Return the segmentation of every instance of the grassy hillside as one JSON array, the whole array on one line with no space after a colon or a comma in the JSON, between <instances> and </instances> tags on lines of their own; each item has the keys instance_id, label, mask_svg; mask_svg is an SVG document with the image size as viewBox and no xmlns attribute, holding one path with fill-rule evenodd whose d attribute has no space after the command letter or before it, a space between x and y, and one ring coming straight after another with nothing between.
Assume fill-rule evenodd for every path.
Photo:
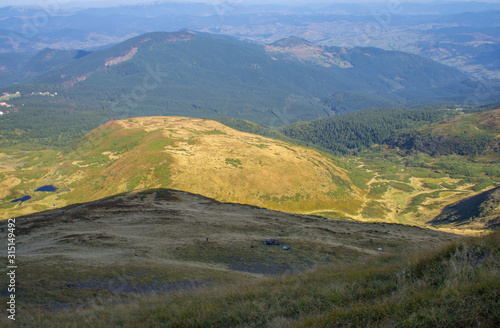
<instances>
[{"instance_id":1,"label":"grassy hillside","mask_svg":"<svg viewBox=\"0 0 500 328\"><path fill-rule=\"evenodd\" d=\"M120 320L131 320L129 326L145 326L135 321L148 317L145 325L203 325L214 326L243 325L252 321L260 326L276 316L276 320L300 319L299 313L313 315L311 308L323 311L335 304L342 307L358 301L366 305L397 290L396 281L408 280L409 285L428 265L412 266L419 271L401 275L400 258L418 249L437 248L444 243L456 240L457 236L421 228L391 224L372 224L334 220L276 212L250 206L221 203L201 196L179 191L158 189L117 195L103 199L17 218L16 223L17 242L16 259L19 270L16 297L19 323L29 326L37 325L67 326L69 317L77 326L128 325ZM143 313L135 319L134 311L127 311L131 317L120 315L116 312L134 304ZM263 245L268 238L278 239L282 245ZM1 238L1 247L6 248L7 238ZM3 286L7 277L4 272L0 279ZM109 322L108 313L118 321ZM1 221L0 226L6 227L7 221ZM107 309L101 313L101 305Z\"/></svg>"},{"instance_id":2,"label":"grassy hillside","mask_svg":"<svg viewBox=\"0 0 500 328\"><path fill-rule=\"evenodd\" d=\"M274 212L247 206L219 203L203 197L177 191L154 190L146 192L124 194L93 202L19 218L16 223L19 234L18 264L21 269L17 280L23 283L16 296L19 324L29 326L69 327L73 326L176 327L268 327L377 326L396 325L405 326L462 327L478 325L493 327L500 321L498 271L500 256L499 232L472 239L459 239L454 235L401 225L356 223ZM262 243L268 238L280 239L283 245L270 247ZM292 247L284 251L284 245Z\"/></svg>"},{"instance_id":3,"label":"grassy hillside","mask_svg":"<svg viewBox=\"0 0 500 328\"><path fill-rule=\"evenodd\" d=\"M20 152L16 148L2 154L2 197L1 214L3 218L40 211L52 207L93 200L130 190L167 187L197 193L223 201L255 205L271 209L300 213L307 211L332 209L353 214L359 210L362 202L362 190L365 181L355 168L346 167L338 160L314 150L271 139L234 130L214 121L176 117L149 117L110 122L91 132L64 153L52 150ZM53 185L60 189L56 193L34 192L43 185ZM9 202L29 194L33 199L21 204Z\"/></svg>"}]
</instances>

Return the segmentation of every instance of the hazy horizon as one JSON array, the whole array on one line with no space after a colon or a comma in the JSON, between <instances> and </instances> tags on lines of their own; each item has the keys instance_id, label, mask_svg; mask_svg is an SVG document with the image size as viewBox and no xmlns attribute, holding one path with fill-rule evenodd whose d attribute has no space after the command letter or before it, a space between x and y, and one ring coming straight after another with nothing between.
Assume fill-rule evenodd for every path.
<instances>
[{"instance_id":1,"label":"hazy horizon","mask_svg":"<svg viewBox=\"0 0 500 328\"><path fill-rule=\"evenodd\" d=\"M42 7L47 6L51 6L54 2L63 7L109 7L123 5L146 4L175 2L180 3L203 3L211 5L232 4L248 5L259 4L295 5L320 4L331 4L340 3L344 4L355 3L381 3L388 2L388 0L353 0L349 1L345 0L311 0L307 1L303 0L271 0L267 1L263 0L178 0L158 1L120 0L109 0L105 1L93 0L83 0L79 1L63 0L47 1L49 0L5 0L1 7L12 6L20 7L25 6L38 6ZM495 3L498 1L490 0L483 0L479 1L463 0L440 1L432 0L394 0L390 2L399 2L403 4L408 2L417 3L442 3L465 2L490 3Z\"/></svg>"}]
</instances>

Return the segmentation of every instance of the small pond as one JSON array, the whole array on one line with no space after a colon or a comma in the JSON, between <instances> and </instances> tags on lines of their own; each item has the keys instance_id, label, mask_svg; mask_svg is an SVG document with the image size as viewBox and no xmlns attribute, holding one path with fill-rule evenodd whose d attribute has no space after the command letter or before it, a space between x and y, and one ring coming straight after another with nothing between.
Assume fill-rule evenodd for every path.
<instances>
[{"instance_id":1,"label":"small pond","mask_svg":"<svg viewBox=\"0 0 500 328\"><path fill-rule=\"evenodd\" d=\"M58 188L55 187L51 185L47 185L43 186L35 190L35 192L55 192Z\"/></svg>"},{"instance_id":2,"label":"small pond","mask_svg":"<svg viewBox=\"0 0 500 328\"><path fill-rule=\"evenodd\" d=\"M35 190L35 192L54 192L59 189L57 188L52 185L45 185ZM22 203L32 198L32 197L28 195L14 200L10 201L14 203L16 202L20 202Z\"/></svg>"},{"instance_id":3,"label":"small pond","mask_svg":"<svg viewBox=\"0 0 500 328\"><path fill-rule=\"evenodd\" d=\"M25 196L21 198L20 198L10 201L14 203L15 202L19 202L23 203L23 202L28 200L32 198L32 197L28 195L26 196Z\"/></svg>"}]
</instances>

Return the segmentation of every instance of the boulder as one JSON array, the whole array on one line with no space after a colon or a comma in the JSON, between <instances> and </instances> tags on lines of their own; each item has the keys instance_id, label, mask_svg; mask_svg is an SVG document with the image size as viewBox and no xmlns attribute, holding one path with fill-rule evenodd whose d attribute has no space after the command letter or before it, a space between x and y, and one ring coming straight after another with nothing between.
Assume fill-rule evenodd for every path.
<instances>
[{"instance_id":1,"label":"boulder","mask_svg":"<svg viewBox=\"0 0 500 328\"><path fill-rule=\"evenodd\" d=\"M270 238L271 239L266 240L264 243L264 245L281 245L282 243L278 240Z\"/></svg>"}]
</instances>

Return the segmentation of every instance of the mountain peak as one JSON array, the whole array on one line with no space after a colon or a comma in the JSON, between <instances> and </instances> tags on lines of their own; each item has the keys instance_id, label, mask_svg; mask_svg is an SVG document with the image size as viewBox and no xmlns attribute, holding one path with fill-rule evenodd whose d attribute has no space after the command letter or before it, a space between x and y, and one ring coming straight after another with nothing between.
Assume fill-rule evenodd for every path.
<instances>
[{"instance_id":1,"label":"mountain peak","mask_svg":"<svg viewBox=\"0 0 500 328\"><path fill-rule=\"evenodd\" d=\"M344 59L337 53L329 51L324 46L313 43L298 37L289 37L277 41L271 44L266 47L267 52L274 58L277 57L281 57L287 59L298 60L298 61L321 66L326 67L332 67L334 66L342 68L349 68L353 65L348 61Z\"/></svg>"},{"instance_id":2,"label":"mountain peak","mask_svg":"<svg viewBox=\"0 0 500 328\"><path fill-rule=\"evenodd\" d=\"M271 44L271 46L280 47L289 47L306 46L310 46L314 44L302 38L301 38L293 36L285 38L284 38L277 41Z\"/></svg>"},{"instance_id":3,"label":"mountain peak","mask_svg":"<svg viewBox=\"0 0 500 328\"><path fill-rule=\"evenodd\" d=\"M139 45L147 41L152 40L159 42L172 42L187 41L203 37L200 33L191 30L184 29L174 32L153 32L141 35L134 38L136 45Z\"/></svg>"}]
</instances>

